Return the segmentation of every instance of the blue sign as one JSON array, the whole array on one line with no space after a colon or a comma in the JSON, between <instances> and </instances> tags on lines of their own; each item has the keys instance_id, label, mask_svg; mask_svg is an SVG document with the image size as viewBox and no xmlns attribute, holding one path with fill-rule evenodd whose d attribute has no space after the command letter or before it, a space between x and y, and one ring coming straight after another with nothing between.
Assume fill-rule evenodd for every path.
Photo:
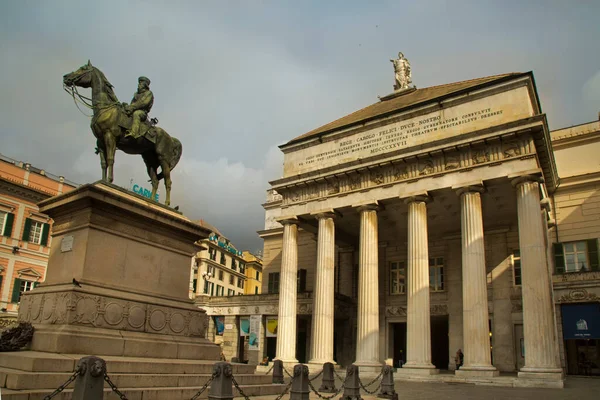
<instances>
[{"instance_id":1,"label":"blue sign","mask_svg":"<svg viewBox=\"0 0 600 400\"><path fill-rule=\"evenodd\" d=\"M600 304L596 303L588 303L584 304L562 305L562 322L564 339L600 339Z\"/></svg>"},{"instance_id":2,"label":"blue sign","mask_svg":"<svg viewBox=\"0 0 600 400\"><path fill-rule=\"evenodd\" d=\"M152 199L151 195L152 191L142 187L136 184L134 184L132 190L136 193L145 197L149 199ZM160 194L156 193L154 200L158 202L159 200L159 195Z\"/></svg>"}]
</instances>

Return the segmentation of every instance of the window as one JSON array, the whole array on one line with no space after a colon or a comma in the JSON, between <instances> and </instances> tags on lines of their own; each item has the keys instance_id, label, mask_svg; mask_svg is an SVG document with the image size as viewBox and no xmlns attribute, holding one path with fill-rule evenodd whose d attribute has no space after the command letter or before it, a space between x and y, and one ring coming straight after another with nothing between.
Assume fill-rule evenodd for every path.
<instances>
[{"instance_id":1,"label":"window","mask_svg":"<svg viewBox=\"0 0 600 400\"><path fill-rule=\"evenodd\" d=\"M36 221L26 217L22 239L22 240L37 244L44 246L47 244L48 235L49 231L49 226L50 225Z\"/></svg>"},{"instance_id":2,"label":"window","mask_svg":"<svg viewBox=\"0 0 600 400\"><path fill-rule=\"evenodd\" d=\"M234 279L235 279L233 275L230 275L229 280L229 284L233 285L234 283Z\"/></svg>"},{"instance_id":3,"label":"window","mask_svg":"<svg viewBox=\"0 0 600 400\"><path fill-rule=\"evenodd\" d=\"M218 276L219 274L218 279L221 281L225 280L224 279L224 272L221 270L220 269Z\"/></svg>"},{"instance_id":4,"label":"window","mask_svg":"<svg viewBox=\"0 0 600 400\"><path fill-rule=\"evenodd\" d=\"M0 234L4 235L5 222L8 214L5 212L0 211Z\"/></svg>"},{"instance_id":5,"label":"window","mask_svg":"<svg viewBox=\"0 0 600 400\"><path fill-rule=\"evenodd\" d=\"M235 259L232 258L231 261L231 266L232 270L236 271L237 269L237 264L235 260Z\"/></svg>"},{"instance_id":6,"label":"window","mask_svg":"<svg viewBox=\"0 0 600 400\"><path fill-rule=\"evenodd\" d=\"M521 268L520 251L516 249L513 253L512 257L513 261L513 267L514 285L517 286L521 285Z\"/></svg>"},{"instance_id":7,"label":"window","mask_svg":"<svg viewBox=\"0 0 600 400\"><path fill-rule=\"evenodd\" d=\"M237 285L238 287L243 289L244 287L244 282L243 278L239 277L238 279L238 283Z\"/></svg>"},{"instance_id":8,"label":"window","mask_svg":"<svg viewBox=\"0 0 600 400\"><path fill-rule=\"evenodd\" d=\"M0 212L0 235L2 236L6 236L11 237L12 233L14 214L1 211Z\"/></svg>"},{"instance_id":9,"label":"window","mask_svg":"<svg viewBox=\"0 0 600 400\"><path fill-rule=\"evenodd\" d=\"M390 262L390 294L404 294L406 291L406 272L405 263L401 261Z\"/></svg>"},{"instance_id":10,"label":"window","mask_svg":"<svg viewBox=\"0 0 600 400\"><path fill-rule=\"evenodd\" d=\"M224 287L220 285L216 285L216 296L224 296Z\"/></svg>"},{"instance_id":11,"label":"window","mask_svg":"<svg viewBox=\"0 0 600 400\"><path fill-rule=\"evenodd\" d=\"M209 256L211 260L216 261L216 253L217 253L216 249L212 248L209 248Z\"/></svg>"},{"instance_id":12,"label":"window","mask_svg":"<svg viewBox=\"0 0 600 400\"><path fill-rule=\"evenodd\" d=\"M220 252L220 264L224 265L226 264L226 260L225 255L223 252Z\"/></svg>"},{"instance_id":13,"label":"window","mask_svg":"<svg viewBox=\"0 0 600 400\"><path fill-rule=\"evenodd\" d=\"M280 273L278 272L276 273L269 273L268 278L268 293L271 294L277 294L279 293L279 289Z\"/></svg>"},{"instance_id":14,"label":"window","mask_svg":"<svg viewBox=\"0 0 600 400\"><path fill-rule=\"evenodd\" d=\"M305 269L299 269L297 273L297 292L302 293L302 292L306 292L307 270Z\"/></svg>"},{"instance_id":15,"label":"window","mask_svg":"<svg viewBox=\"0 0 600 400\"><path fill-rule=\"evenodd\" d=\"M260 272L258 271L256 271L255 279L258 281L260 281Z\"/></svg>"},{"instance_id":16,"label":"window","mask_svg":"<svg viewBox=\"0 0 600 400\"><path fill-rule=\"evenodd\" d=\"M258 287L255 287L254 292L254 294L258 294Z\"/></svg>"},{"instance_id":17,"label":"window","mask_svg":"<svg viewBox=\"0 0 600 400\"><path fill-rule=\"evenodd\" d=\"M444 282L443 269L444 259L440 257L436 258L429 258L429 263L430 291L444 291Z\"/></svg>"},{"instance_id":18,"label":"window","mask_svg":"<svg viewBox=\"0 0 600 400\"><path fill-rule=\"evenodd\" d=\"M14 280L13 291L11 301L13 303L19 303L23 293L31 290L37 286L37 282L24 280L18 278Z\"/></svg>"},{"instance_id":19,"label":"window","mask_svg":"<svg viewBox=\"0 0 600 400\"><path fill-rule=\"evenodd\" d=\"M245 273L245 264L244 264L240 262L239 267L241 273Z\"/></svg>"},{"instance_id":20,"label":"window","mask_svg":"<svg viewBox=\"0 0 600 400\"><path fill-rule=\"evenodd\" d=\"M589 239L591 240L563 243L556 243L553 245L554 249L555 263L555 273L557 274L578 272L595 271L599 270L598 249L597 239Z\"/></svg>"},{"instance_id":21,"label":"window","mask_svg":"<svg viewBox=\"0 0 600 400\"><path fill-rule=\"evenodd\" d=\"M228 296L232 296L235 295L235 291L232 289L228 289Z\"/></svg>"},{"instance_id":22,"label":"window","mask_svg":"<svg viewBox=\"0 0 600 400\"><path fill-rule=\"evenodd\" d=\"M197 287L197 283L198 281L195 277L193 280L193 293L196 293Z\"/></svg>"}]
</instances>

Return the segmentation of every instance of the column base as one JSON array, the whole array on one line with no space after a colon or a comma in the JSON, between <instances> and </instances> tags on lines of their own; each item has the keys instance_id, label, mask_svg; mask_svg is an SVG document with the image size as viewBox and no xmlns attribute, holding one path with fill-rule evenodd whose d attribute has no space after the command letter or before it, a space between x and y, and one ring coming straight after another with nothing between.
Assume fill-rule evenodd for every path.
<instances>
[{"instance_id":1,"label":"column base","mask_svg":"<svg viewBox=\"0 0 600 400\"><path fill-rule=\"evenodd\" d=\"M359 368L359 374L368 375L376 375L380 373L383 367L383 363L376 361L355 361L353 364Z\"/></svg>"},{"instance_id":2,"label":"column base","mask_svg":"<svg viewBox=\"0 0 600 400\"><path fill-rule=\"evenodd\" d=\"M543 368L527 367L523 367L518 373L519 378L531 379L554 380L563 380L564 377L562 369L558 368Z\"/></svg>"},{"instance_id":3,"label":"column base","mask_svg":"<svg viewBox=\"0 0 600 400\"><path fill-rule=\"evenodd\" d=\"M465 377L492 377L499 376L499 371L495 367L491 366L464 366L459 369L454 371L456 376Z\"/></svg>"},{"instance_id":4,"label":"column base","mask_svg":"<svg viewBox=\"0 0 600 400\"><path fill-rule=\"evenodd\" d=\"M328 361L310 360L306 365L307 365L309 369L309 373L313 374L311 373L319 372L323 369L323 365L328 362L333 364L335 366L337 365L335 361Z\"/></svg>"},{"instance_id":5,"label":"column base","mask_svg":"<svg viewBox=\"0 0 600 400\"><path fill-rule=\"evenodd\" d=\"M435 368L435 366L431 364L426 364L406 363L401 368L397 369L396 373L403 375L435 375L439 374L439 369Z\"/></svg>"}]
</instances>

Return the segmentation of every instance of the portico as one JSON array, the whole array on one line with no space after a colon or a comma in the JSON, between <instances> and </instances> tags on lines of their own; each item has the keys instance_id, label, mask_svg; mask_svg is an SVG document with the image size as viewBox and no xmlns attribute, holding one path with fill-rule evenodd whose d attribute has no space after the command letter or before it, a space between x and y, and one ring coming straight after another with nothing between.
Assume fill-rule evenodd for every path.
<instances>
[{"instance_id":1,"label":"portico","mask_svg":"<svg viewBox=\"0 0 600 400\"><path fill-rule=\"evenodd\" d=\"M500 370L514 370L515 353L495 352L494 347L515 349L520 340L514 330L496 329L495 321L509 321L524 328L525 367L519 372L521 378L563 383L557 356L544 220L548 214L540 206L541 197L554 190L558 181L549 143L545 116L540 112L531 74L512 74L399 93L362 110L299 137L280 147L284 153L284 178L271 182L274 201L266 203L265 246L265 262L273 273L280 273L277 357L287 363L296 361L296 271L306 269L313 302L308 362L315 364L349 359L367 372L387 362L402 367L398 373L418 376L437 374L440 369L455 369L454 354L460 347L464 353L464 364L455 374L465 377L497 376ZM336 319L334 296L338 293L356 301L355 317L345 322L348 332L334 332L340 321ZM506 267L516 253L521 255L522 285L512 285L514 270ZM338 349L334 342L343 336L353 344L351 348ZM516 307L494 306L509 301Z\"/></svg>"}]
</instances>

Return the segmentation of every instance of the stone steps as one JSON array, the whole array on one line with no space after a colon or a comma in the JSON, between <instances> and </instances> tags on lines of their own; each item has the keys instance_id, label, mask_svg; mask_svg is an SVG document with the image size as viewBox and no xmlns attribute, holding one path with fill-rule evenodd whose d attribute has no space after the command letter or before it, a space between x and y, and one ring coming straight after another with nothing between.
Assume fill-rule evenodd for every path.
<instances>
[{"instance_id":1,"label":"stone steps","mask_svg":"<svg viewBox=\"0 0 600 400\"><path fill-rule=\"evenodd\" d=\"M182 400L191 399L200 389L200 387L164 387L160 388L150 387L145 388L118 388L129 400ZM1 389L2 400L42 400L54 390L41 389L33 390L19 390ZM271 384L267 385L240 385L245 394L252 397L261 396L275 396L281 393L284 389L286 385L280 385ZM73 387L70 387L54 397L53 400L72 400ZM104 388L104 400L118 400L119 398L109 387ZM208 398L209 388L207 388L199 398L204 399ZM243 398L234 387L233 393L234 397Z\"/></svg>"}]
</instances>

